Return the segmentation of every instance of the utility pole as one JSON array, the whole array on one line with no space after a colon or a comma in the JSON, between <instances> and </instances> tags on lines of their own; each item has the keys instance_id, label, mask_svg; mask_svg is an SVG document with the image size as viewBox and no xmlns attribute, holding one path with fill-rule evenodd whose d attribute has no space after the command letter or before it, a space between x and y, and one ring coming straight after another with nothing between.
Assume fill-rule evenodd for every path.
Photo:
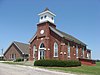
<instances>
[{"instance_id":1,"label":"utility pole","mask_svg":"<svg viewBox=\"0 0 100 75\"><path fill-rule=\"evenodd\" d=\"M3 47L1 50L1 55L0 59L3 60Z\"/></svg>"}]
</instances>

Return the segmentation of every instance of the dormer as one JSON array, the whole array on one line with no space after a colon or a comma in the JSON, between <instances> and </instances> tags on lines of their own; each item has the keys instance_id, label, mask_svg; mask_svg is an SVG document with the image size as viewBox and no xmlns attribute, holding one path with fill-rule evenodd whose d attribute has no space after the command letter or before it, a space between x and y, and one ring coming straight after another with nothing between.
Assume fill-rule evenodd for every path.
<instances>
[{"instance_id":1,"label":"dormer","mask_svg":"<svg viewBox=\"0 0 100 75\"><path fill-rule=\"evenodd\" d=\"M54 23L54 18L56 15L51 12L47 7L44 11L37 15L41 16L40 17L39 19L39 23L42 23L48 21L52 23Z\"/></svg>"}]
</instances>

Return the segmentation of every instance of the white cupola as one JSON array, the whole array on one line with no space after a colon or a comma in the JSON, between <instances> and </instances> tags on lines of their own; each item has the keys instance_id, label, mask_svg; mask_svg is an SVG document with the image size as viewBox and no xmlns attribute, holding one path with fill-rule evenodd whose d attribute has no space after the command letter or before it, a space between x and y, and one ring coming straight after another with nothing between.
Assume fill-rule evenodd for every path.
<instances>
[{"instance_id":1,"label":"white cupola","mask_svg":"<svg viewBox=\"0 0 100 75\"><path fill-rule=\"evenodd\" d=\"M40 23L48 21L52 23L54 23L54 18L56 15L51 12L47 7L42 13L38 14L40 16L39 20L39 24Z\"/></svg>"}]
</instances>

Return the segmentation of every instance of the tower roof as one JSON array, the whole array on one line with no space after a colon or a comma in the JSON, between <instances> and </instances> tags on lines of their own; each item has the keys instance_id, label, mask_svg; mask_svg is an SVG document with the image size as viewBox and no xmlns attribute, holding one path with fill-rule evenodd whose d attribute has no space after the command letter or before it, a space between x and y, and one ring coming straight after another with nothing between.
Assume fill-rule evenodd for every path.
<instances>
[{"instance_id":1,"label":"tower roof","mask_svg":"<svg viewBox=\"0 0 100 75\"><path fill-rule=\"evenodd\" d=\"M54 16L57 16L55 14L51 12L47 7L43 12L42 12L37 15L41 15L47 13L48 13Z\"/></svg>"},{"instance_id":2,"label":"tower roof","mask_svg":"<svg viewBox=\"0 0 100 75\"><path fill-rule=\"evenodd\" d=\"M39 23L42 23L48 21L52 23L54 23L54 17L57 16L53 13L47 8L45 10L38 14L40 16L39 21Z\"/></svg>"},{"instance_id":3,"label":"tower roof","mask_svg":"<svg viewBox=\"0 0 100 75\"><path fill-rule=\"evenodd\" d=\"M50 11L47 7L44 11Z\"/></svg>"}]
</instances>

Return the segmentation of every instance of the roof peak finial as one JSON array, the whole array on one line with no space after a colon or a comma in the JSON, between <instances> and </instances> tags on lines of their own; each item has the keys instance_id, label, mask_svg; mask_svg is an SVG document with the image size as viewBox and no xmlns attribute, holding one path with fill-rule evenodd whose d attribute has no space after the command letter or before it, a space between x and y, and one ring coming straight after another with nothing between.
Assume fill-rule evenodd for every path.
<instances>
[{"instance_id":1,"label":"roof peak finial","mask_svg":"<svg viewBox=\"0 0 100 75\"><path fill-rule=\"evenodd\" d=\"M50 10L46 7L44 11Z\"/></svg>"}]
</instances>

